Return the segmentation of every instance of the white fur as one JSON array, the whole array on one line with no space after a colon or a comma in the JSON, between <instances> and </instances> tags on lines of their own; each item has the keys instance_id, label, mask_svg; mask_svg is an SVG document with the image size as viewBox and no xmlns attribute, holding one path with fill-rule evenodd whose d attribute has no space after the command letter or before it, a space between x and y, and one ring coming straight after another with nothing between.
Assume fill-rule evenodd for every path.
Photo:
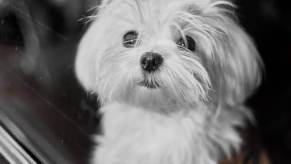
<instances>
[{"instance_id":1,"label":"white fur","mask_svg":"<svg viewBox=\"0 0 291 164\"><path fill-rule=\"evenodd\" d=\"M260 82L260 58L252 41L236 22L233 10L234 6L231 2L223 0L104 0L99 8L97 16L90 16L93 22L91 26L81 41L76 59L76 73L79 80L86 90L97 94L102 104L101 112L104 114L103 123L104 134L97 136L97 146L91 161L95 164L215 164L225 155L229 156L233 150L238 150L241 140L234 127L244 126L244 120L252 116L242 104ZM143 54L152 50L162 55L164 62L159 71L144 76L140 64L140 59ZM186 35L191 36L197 42L197 50L193 52L179 48L175 43L177 39ZM139 33L137 45L133 48L123 47L122 39L124 34L132 29ZM145 79L160 84L158 88L150 89L138 84Z\"/></svg>"}]
</instances>

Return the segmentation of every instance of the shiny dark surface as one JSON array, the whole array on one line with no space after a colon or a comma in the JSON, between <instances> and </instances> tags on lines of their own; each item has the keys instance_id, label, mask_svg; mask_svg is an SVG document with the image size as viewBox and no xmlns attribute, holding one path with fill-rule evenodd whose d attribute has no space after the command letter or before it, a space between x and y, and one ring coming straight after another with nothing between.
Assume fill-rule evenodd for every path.
<instances>
[{"instance_id":1,"label":"shiny dark surface","mask_svg":"<svg viewBox=\"0 0 291 164\"><path fill-rule=\"evenodd\" d=\"M277 164L284 164L291 163L291 100L291 19L291 10L290 1L284 0L236 0L238 6L238 10L240 21L243 25L248 33L253 37L264 62L264 72L262 84L253 97L248 101L253 110L257 121L256 126L262 146L268 151L272 163Z\"/></svg>"},{"instance_id":2,"label":"shiny dark surface","mask_svg":"<svg viewBox=\"0 0 291 164\"><path fill-rule=\"evenodd\" d=\"M0 154L0 163L3 164L9 164L7 160Z\"/></svg>"},{"instance_id":3,"label":"shiny dark surface","mask_svg":"<svg viewBox=\"0 0 291 164\"><path fill-rule=\"evenodd\" d=\"M89 129L90 125L96 128L97 123L93 114L90 115L77 110L87 110L83 100L77 95L75 95L81 99L75 100L71 98L74 94L69 90L58 89L62 94L58 95L50 94L55 88L46 88L46 86L38 86L37 84L37 80L25 75L17 68L20 57L22 55L21 50L12 48L12 49L5 46L1 46L1 50L0 85L0 99L1 121L6 120L2 123L17 137L20 137L19 140L24 140L23 144L43 163L83 163L87 160L92 143L89 135L95 130ZM61 102L70 102L70 105L64 106ZM42 91L48 89L50 90L48 92ZM62 81L62 82L71 83L68 81Z\"/></svg>"},{"instance_id":4,"label":"shiny dark surface","mask_svg":"<svg viewBox=\"0 0 291 164\"><path fill-rule=\"evenodd\" d=\"M78 21L82 16L79 10L74 11L76 18L71 15L66 14L67 10L63 11L49 1L8 1L0 2L0 125L5 127L9 132L28 153L40 163L65 164L83 164L88 163L90 152L93 146L92 134L98 132L99 118L96 113L98 107L97 98L84 92L75 78L74 71L74 59L77 45L84 29L82 29L82 23ZM81 3L72 1L69 3Z\"/></svg>"}]
</instances>

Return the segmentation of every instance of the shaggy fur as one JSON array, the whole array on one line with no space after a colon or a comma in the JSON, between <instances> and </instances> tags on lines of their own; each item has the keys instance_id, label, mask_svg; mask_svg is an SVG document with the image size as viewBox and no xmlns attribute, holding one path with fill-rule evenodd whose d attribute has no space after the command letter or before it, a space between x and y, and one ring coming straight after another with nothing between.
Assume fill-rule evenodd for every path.
<instances>
[{"instance_id":1,"label":"shaggy fur","mask_svg":"<svg viewBox=\"0 0 291 164\"><path fill-rule=\"evenodd\" d=\"M97 145L96 149L92 154L92 164L215 164L225 155L229 156L233 150L239 150L241 139L235 128L243 126L246 118L250 118L251 114L243 104L246 98L250 95L260 82L260 58L252 41L235 20L234 6L231 2L223 0L104 0L98 8L98 14L89 18L93 21L89 29L81 41L76 59L76 73L80 82L87 91L98 94L102 107L104 134L96 136ZM141 56L147 52L156 52L162 55L164 61L160 69L154 73L145 74L140 65ZM124 47L123 38L125 33L133 30L139 33L134 47L130 48ZM180 37L185 40L186 36L193 38L196 44L196 51L191 51L176 44ZM158 84L158 88L150 88L140 85L142 81L147 81L153 84Z\"/></svg>"}]
</instances>

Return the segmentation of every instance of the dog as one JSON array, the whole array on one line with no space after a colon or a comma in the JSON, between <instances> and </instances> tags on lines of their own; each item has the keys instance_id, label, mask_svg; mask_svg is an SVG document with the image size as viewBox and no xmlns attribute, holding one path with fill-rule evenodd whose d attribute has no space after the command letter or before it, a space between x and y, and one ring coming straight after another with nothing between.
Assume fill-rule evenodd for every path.
<instances>
[{"instance_id":1,"label":"dog","mask_svg":"<svg viewBox=\"0 0 291 164\"><path fill-rule=\"evenodd\" d=\"M225 157L229 157L234 151L239 151L242 140L237 129L245 126L246 122L253 119L249 109L244 105L244 101L253 93L260 83L262 64L260 57L253 41L239 24L235 15L235 6L232 2L224 0L103 0L97 8L98 13L90 17L92 23L80 42L76 58L75 67L76 75L81 85L90 93L97 94L101 105L100 111L103 115L102 122L103 135L94 136L97 144L90 160L92 164L215 164Z\"/></svg>"}]
</instances>

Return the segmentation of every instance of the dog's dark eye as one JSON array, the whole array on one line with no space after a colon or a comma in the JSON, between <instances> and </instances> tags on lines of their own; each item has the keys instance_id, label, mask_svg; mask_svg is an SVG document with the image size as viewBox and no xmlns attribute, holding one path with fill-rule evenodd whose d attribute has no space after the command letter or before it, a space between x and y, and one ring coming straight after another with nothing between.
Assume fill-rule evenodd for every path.
<instances>
[{"instance_id":1,"label":"dog's dark eye","mask_svg":"<svg viewBox=\"0 0 291 164\"><path fill-rule=\"evenodd\" d=\"M135 46L137 41L138 35L139 34L135 31L131 31L127 32L125 35L124 33L123 40L123 46L127 48L131 48Z\"/></svg>"},{"instance_id":2,"label":"dog's dark eye","mask_svg":"<svg viewBox=\"0 0 291 164\"><path fill-rule=\"evenodd\" d=\"M178 45L178 47L182 48L186 48L191 51L194 52L196 49L196 44L195 40L191 37L190 36L186 36L185 39L185 40L182 38L179 39L176 44Z\"/></svg>"}]
</instances>

